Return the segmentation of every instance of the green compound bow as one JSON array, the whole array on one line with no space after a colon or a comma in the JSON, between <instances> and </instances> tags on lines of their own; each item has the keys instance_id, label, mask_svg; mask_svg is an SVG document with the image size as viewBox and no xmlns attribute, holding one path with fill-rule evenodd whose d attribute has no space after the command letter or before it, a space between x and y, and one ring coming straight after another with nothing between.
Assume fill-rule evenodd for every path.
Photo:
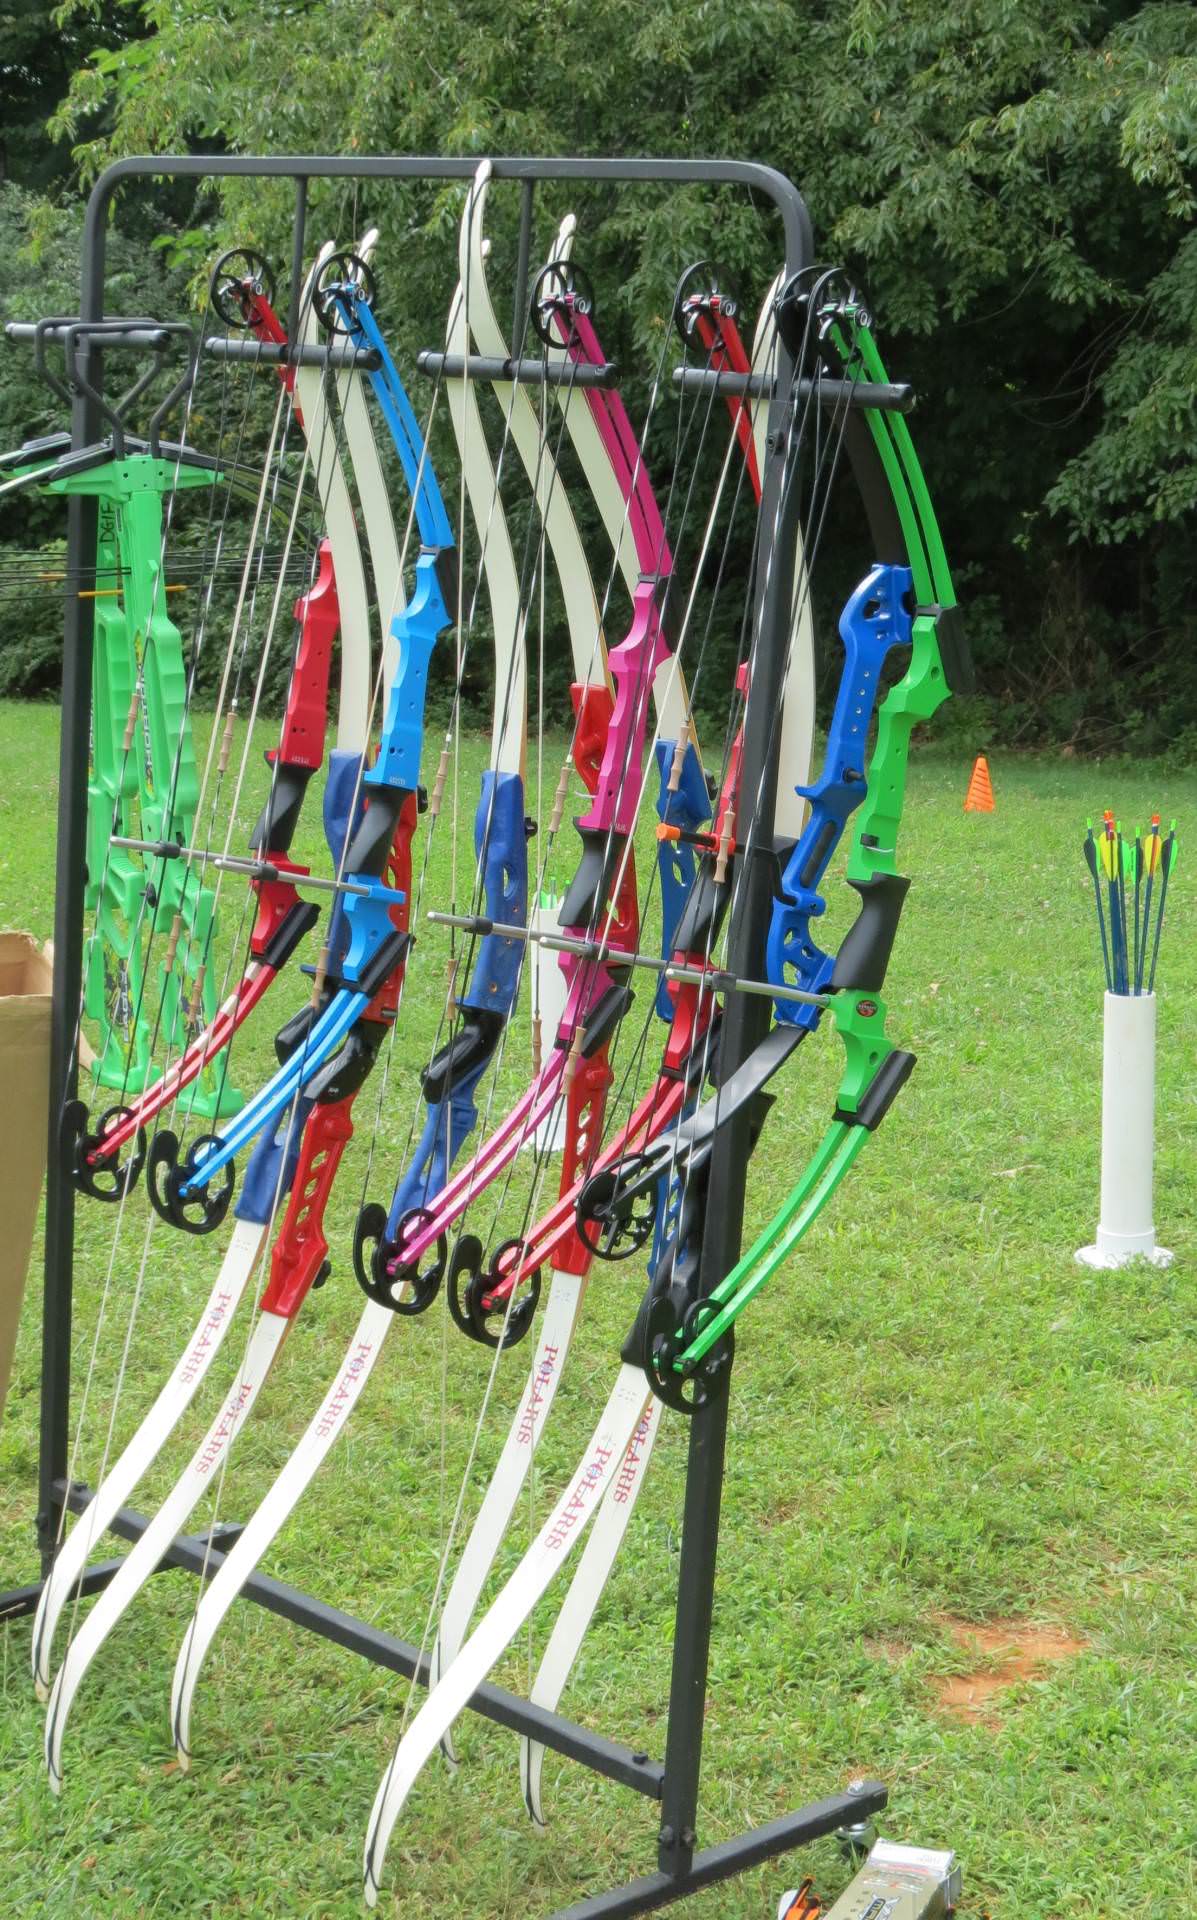
<instances>
[{"instance_id":1,"label":"green compound bow","mask_svg":"<svg viewBox=\"0 0 1197 1920\"><path fill-rule=\"evenodd\" d=\"M160 370L179 328L139 323L151 364L125 396L105 409L112 435L104 444L73 454L65 437L52 436L4 458L10 486L26 484L60 497L89 496L97 501L97 539L94 581L92 763L88 794L88 862L85 901L96 922L85 958L83 1012L100 1041L90 1072L95 1083L135 1097L156 1079L155 1042L175 1055L216 1013L216 983L207 966L213 943L215 896L190 867L176 866L151 890L146 866L110 836L191 840L199 791L182 636L168 613L164 572L167 519L163 503L180 491L214 487L222 477L209 463L191 464L182 449L164 457L157 438L162 416L191 388L196 362L191 330L184 327L188 365L151 418L149 444L126 442L128 407ZM31 329L10 327L10 338L34 337L36 372L67 402L82 381L77 350L88 336L113 330L52 321ZM243 1099L226 1081L223 1056L215 1056L187 1097L188 1109L206 1118L236 1112ZM168 928L152 1018L145 969L146 946L157 928ZM46 346L52 338L64 346L65 384L46 365Z\"/></svg>"},{"instance_id":2,"label":"green compound bow","mask_svg":"<svg viewBox=\"0 0 1197 1920\"><path fill-rule=\"evenodd\" d=\"M822 365L821 374L849 381L861 390L844 423L844 437L882 567L908 569L913 605L906 670L884 698L845 875L861 897L861 913L833 961L810 940L809 922L825 905L801 876L826 831L819 788L810 789L812 816L786 868L770 941L769 981L828 993L826 1004L845 1048L846 1060L831 1124L784 1205L718 1286L678 1316L675 1303L661 1296L650 1309L643 1348L650 1384L667 1403L688 1411L701 1402L729 1354L733 1324L804 1237L884 1117L916 1063L914 1055L895 1046L885 1033L886 1005L880 994L908 882L896 870L896 847L905 799L909 744L914 727L932 716L951 691L967 691L972 681L955 596L934 510L903 412L909 396L888 381L867 313L854 292L829 302L823 282L819 334L839 366ZM735 1110L754 1097L791 1049L777 1045L783 1025L810 1029L820 1013L777 1002L778 1027L691 1126L692 1138L704 1148ZM778 324L796 326L808 299L797 285L781 294Z\"/></svg>"},{"instance_id":3,"label":"green compound bow","mask_svg":"<svg viewBox=\"0 0 1197 1920\"><path fill-rule=\"evenodd\" d=\"M84 1012L101 1026L102 1048L93 1074L98 1083L135 1096L155 1078L153 1028L171 1056L182 1051L195 1031L211 1022L216 1010L216 983L206 964L212 949L214 893L185 862L166 865L152 899L147 896L147 867L109 843L115 817L121 835L191 844L199 792L182 638L166 607L163 573L164 499L177 490L212 486L219 476L145 453L131 453L84 473L46 481L45 492L94 494L100 507L96 575L119 582L119 592L97 600L94 650L93 777L89 786L88 903L97 912L97 936L89 948ZM242 1099L224 1082L219 1056L185 1099L202 1116L237 1111ZM143 942L152 924L171 933L160 965L153 1021L143 975Z\"/></svg>"}]
</instances>

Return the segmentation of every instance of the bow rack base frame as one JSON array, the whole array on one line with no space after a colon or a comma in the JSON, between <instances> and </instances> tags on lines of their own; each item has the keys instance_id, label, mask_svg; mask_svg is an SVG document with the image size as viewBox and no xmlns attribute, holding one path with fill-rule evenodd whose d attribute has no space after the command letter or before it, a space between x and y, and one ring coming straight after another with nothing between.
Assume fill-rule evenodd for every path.
<instances>
[{"instance_id":1,"label":"bow rack base frame","mask_svg":"<svg viewBox=\"0 0 1197 1920\"><path fill-rule=\"evenodd\" d=\"M729 1398L719 1393L690 1422L665 1753L661 1764L487 1683L471 1697L469 1708L658 1803L657 1871L564 1908L552 1920L610 1920L659 1908L830 1833L865 1822L887 1803L884 1785L864 1781L712 1847L698 1850L699 1784ZM50 1137L45 1249L37 1534L44 1577L51 1563L64 1512L81 1510L90 1493L68 1479L76 1189L58 1118L76 1095L74 1030L82 977L93 612L90 600L71 595L66 608L57 830L56 961L52 1003ZM98 179L88 203L82 244L80 322L91 326L105 319L107 227L114 195L128 180L232 177L293 182L290 338L296 339L308 241L308 190L311 180L471 182L477 159L400 156L157 156L119 160ZM539 181L739 188L780 217L787 279L812 263L811 227L801 195L782 174L751 162L511 157L493 160L493 179L521 185L515 337L527 302L535 193ZM771 532L762 539L752 588L759 639L744 733L743 782L770 816L777 782L770 735L785 671L798 499L783 483L784 455L775 450L766 465L760 523ZM296 1588L255 1573L243 1597L385 1669L426 1683L426 1662L416 1648ZM746 1116L721 1131L711 1169L723 1202L708 1222L703 1245L703 1290L712 1290L739 1258L750 1138ZM766 861L753 861L731 929L729 967L748 978L768 925L771 891ZM72 411L71 447L81 451L101 437L104 355L84 339ZM768 1028L768 1001L733 993L725 1015L722 1048L728 1073L746 1058ZM200 1576L213 1576L241 1529L231 1523L206 1536L178 1535L161 1563ZM81 577L95 546L96 502L76 495L68 503L67 574ZM37 1607L38 1586L0 1593L0 1620L17 1618ZM135 1542L149 1522L127 1507L116 1515L110 1531ZM110 1560L88 1570L84 1591L99 1591L121 1563ZM783 342L776 389L784 391L793 369Z\"/></svg>"}]
</instances>

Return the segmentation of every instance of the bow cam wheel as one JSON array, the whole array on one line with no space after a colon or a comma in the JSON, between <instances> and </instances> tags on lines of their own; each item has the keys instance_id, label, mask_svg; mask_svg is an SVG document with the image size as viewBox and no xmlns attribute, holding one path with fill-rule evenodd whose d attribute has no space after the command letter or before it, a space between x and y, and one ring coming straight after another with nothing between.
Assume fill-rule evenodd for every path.
<instances>
[{"instance_id":1,"label":"bow cam wheel","mask_svg":"<svg viewBox=\"0 0 1197 1920\"><path fill-rule=\"evenodd\" d=\"M94 1131L83 1130L78 1140L74 1165L76 1185L89 1196L107 1203L117 1202L136 1185L146 1161L147 1143L145 1129L139 1126L124 1160L105 1150L106 1136L131 1116L132 1109L117 1105L102 1113Z\"/></svg>"},{"instance_id":2,"label":"bow cam wheel","mask_svg":"<svg viewBox=\"0 0 1197 1920\"><path fill-rule=\"evenodd\" d=\"M356 306L359 302L374 310L377 286L372 268L357 255L348 250L331 254L318 274L312 295L312 306L320 325L330 334L348 335L353 331Z\"/></svg>"},{"instance_id":3,"label":"bow cam wheel","mask_svg":"<svg viewBox=\"0 0 1197 1920\"><path fill-rule=\"evenodd\" d=\"M598 1172L589 1179L576 1209L576 1224L579 1237L597 1258L612 1262L624 1261L638 1253L650 1239L655 1225L657 1203L655 1185L627 1195L626 1190L651 1163L650 1155L636 1154L625 1158L609 1169Z\"/></svg>"},{"instance_id":4,"label":"bow cam wheel","mask_svg":"<svg viewBox=\"0 0 1197 1920\"><path fill-rule=\"evenodd\" d=\"M222 1168L215 1186L206 1183L187 1195L182 1192L200 1169L196 1156L202 1147L223 1145L218 1135L202 1136L193 1142L185 1159L180 1165L178 1137L165 1128L154 1137L146 1159L147 1183L152 1204L162 1218L183 1231L196 1235L208 1234L220 1226L227 1214L235 1184L235 1169L231 1160Z\"/></svg>"},{"instance_id":5,"label":"bow cam wheel","mask_svg":"<svg viewBox=\"0 0 1197 1920\"><path fill-rule=\"evenodd\" d=\"M734 320L739 313L739 303L730 290L730 278L716 263L702 260L689 267L678 282L674 303L674 322L684 342L689 346L703 346L697 329L699 317L717 302L721 313Z\"/></svg>"},{"instance_id":6,"label":"bow cam wheel","mask_svg":"<svg viewBox=\"0 0 1197 1920\"><path fill-rule=\"evenodd\" d=\"M691 1337L686 1331L692 1322L693 1308L683 1317L680 1334L676 1310L667 1295L662 1295L650 1306L645 1329L643 1363L651 1389L665 1404L687 1415L693 1414L726 1392L734 1343L731 1329L690 1373L677 1372L674 1362Z\"/></svg>"},{"instance_id":7,"label":"bow cam wheel","mask_svg":"<svg viewBox=\"0 0 1197 1920\"><path fill-rule=\"evenodd\" d=\"M256 297L273 307L275 287L272 271L264 256L248 248L233 248L222 255L213 268L209 285L209 300L215 311L228 328L239 330L247 328L253 320L253 302Z\"/></svg>"},{"instance_id":8,"label":"bow cam wheel","mask_svg":"<svg viewBox=\"0 0 1197 1920\"><path fill-rule=\"evenodd\" d=\"M446 1242L443 1234L435 1241L435 1256L426 1267L403 1259L402 1250L406 1236L433 1218L426 1208L415 1208L405 1213L396 1239L386 1237L387 1211L377 1202L365 1206L358 1215L353 1248L354 1270L360 1286L370 1299L399 1315L412 1316L427 1310L438 1294L446 1265Z\"/></svg>"},{"instance_id":9,"label":"bow cam wheel","mask_svg":"<svg viewBox=\"0 0 1197 1920\"><path fill-rule=\"evenodd\" d=\"M549 263L538 276L533 289L530 313L531 326L544 346L558 348L569 343L574 335L574 314L588 315L594 312L593 286L585 272L570 261L558 260ZM565 316L564 332L553 326L557 315Z\"/></svg>"}]
</instances>

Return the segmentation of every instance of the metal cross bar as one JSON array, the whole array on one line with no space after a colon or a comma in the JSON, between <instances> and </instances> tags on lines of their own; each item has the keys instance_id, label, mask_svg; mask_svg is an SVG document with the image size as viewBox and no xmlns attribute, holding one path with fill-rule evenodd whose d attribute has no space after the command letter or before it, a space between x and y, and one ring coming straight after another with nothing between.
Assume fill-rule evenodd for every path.
<instances>
[{"instance_id":1,"label":"metal cross bar","mask_svg":"<svg viewBox=\"0 0 1197 1920\"><path fill-rule=\"evenodd\" d=\"M494 921L484 916L455 915L431 911L425 917L432 923L450 926L483 937L493 933L502 938L538 943L556 951L572 953L586 960L600 961L611 967L636 966L660 973L665 979L704 986L711 992L740 992L824 1008L831 1004L831 997L732 974L726 970L678 964L655 955L612 949L599 941L586 941L570 936Z\"/></svg>"},{"instance_id":2,"label":"metal cross bar","mask_svg":"<svg viewBox=\"0 0 1197 1920\"><path fill-rule=\"evenodd\" d=\"M203 352L221 360L240 360L294 366L376 371L382 366L381 354L375 349L356 349L348 342L327 344L311 343L292 344L213 336L203 341Z\"/></svg>"},{"instance_id":3,"label":"metal cross bar","mask_svg":"<svg viewBox=\"0 0 1197 1920\"><path fill-rule=\"evenodd\" d=\"M510 358L498 356L448 354L432 350L423 350L417 356L417 368L425 374L492 382L509 382L530 385L610 389L616 384L619 366L611 361L596 365L577 366L571 363L548 364L533 358Z\"/></svg>"},{"instance_id":4,"label":"metal cross bar","mask_svg":"<svg viewBox=\"0 0 1197 1920\"><path fill-rule=\"evenodd\" d=\"M815 399L816 403L829 409L839 409L845 406L906 414L912 411L916 403L915 389L907 383L884 383L827 378L800 377L792 388L798 400ZM680 365L673 373L673 384L683 392L706 393L728 396L774 395L775 383L773 375L725 371Z\"/></svg>"},{"instance_id":5,"label":"metal cross bar","mask_svg":"<svg viewBox=\"0 0 1197 1920\"><path fill-rule=\"evenodd\" d=\"M132 324L125 329L107 331L103 337L103 350L119 349L141 351L162 349L171 343L172 334L169 329ZM42 341L58 344L67 344L85 322L64 321L39 329ZM8 322L4 329L6 337L12 342L33 343L39 339L38 323Z\"/></svg>"},{"instance_id":6,"label":"metal cross bar","mask_svg":"<svg viewBox=\"0 0 1197 1920\"><path fill-rule=\"evenodd\" d=\"M311 888L323 892L379 897L379 890L362 884L319 876L247 857L217 853L213 850L190 847L174 841L151 841L134 837L113 835L110 842L113 846L141 852L163 859L187 859L201 865L210 865L224 871L247 874L251 877L269 881L286 879L297 887ZM396 892L396 901L404 897Z\"/></svg>"}]
</instances>

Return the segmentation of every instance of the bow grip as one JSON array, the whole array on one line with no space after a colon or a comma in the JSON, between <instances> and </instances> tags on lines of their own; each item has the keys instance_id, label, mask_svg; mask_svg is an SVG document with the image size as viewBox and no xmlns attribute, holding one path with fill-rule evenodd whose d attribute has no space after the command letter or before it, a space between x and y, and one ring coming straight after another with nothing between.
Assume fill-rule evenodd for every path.
<instances>
[{"instance_id":1,"label":"bow grip","mask_svg":"<svg viewBox=\"0 0 1197 1920\"><path fill-rule=\"evenodd\" d=\"M677 742L659 740L654 747L659 779L657 813L662 824L677 827L686 832L697 832L712 816L711 800L694 744L687 743L676 790L670 787ZM695 863L693 851L683 841L658 840L657 860L661 893L662 931L661 951L666 958L678 948L677 928L694 887ZM673 1004L667 981L660 981L655 1002L658 1015L667 1022L672 1020Z\"/></svg>"},{"instance_id":2,"label":"bow grip","mask_svg":"<svg viewBox=\"0 0 1197 1920\"><path fill-rule=\"evenodd\" d=\"M475 852L482 869L486 914L492 920L508 924L525 924L528 913L527 834L524 810L524 785L521 775L487 770L482 777L481 797L475 820ZM482 938L469 987L459 1004L481 1011L508 1013L514 1001L523 955L523 942L493 933Z\"/></svg>"},{"instance_id":3,"label":"bow grip","mask_svg":"<svg viewBox=\"0 0 1197 1920\"><path fill-rule=\"evenodd\" d=\"M909 879L896 874L879 873L862 880L849 879L848 883L860 896L861 906L856 920L841 944L830 979L831 990L849 989L878 993L882 990L905 898L910 886Z\"/></svg>"},{"instance_id":4,"label":"bow grip","mask_svg":"<svg viewBox=\"0 0 1197 1920\"><path fill-rule=\"evenodd\" d=\"M386 1224L386 1239L391 1242L397 1239L404 1216L412 1211L427 1208L430 1199L440 1195L446 1186L454 1159L476 1124L477 1114L474 1092L486 1064L485 1059L468 1081L456 1083L450 1095L429 1104L422 1133L410 1163L397 1182Z\"/></svg>"},{"instance_id":5,"label":"bow grip","mask_svg":"<svg viewBox=\"0 0 1197 1920\"><path fill-rule=\"evenodd\" d=\"M236 1219L264 1226L269 1223L278 1198L290 1191L293 1183L304 1130L312 1102L302 1094L293 1106L289 1104L278 1126L261 1134L247 1162L240 1192L234 1211Z\"/></svg>"},{"instance_id":6,"label":"bow grip","mask_svg":"<svg viewBox=\"0 0 1197 1920\"><path fill-rule=\"evenodd\" d=\"M285 763L279 758L275 749L270 749L265 757L272 770L271 786L266 802L249 839L250 848L267 858L288 853L303 805L312 769L305 766Z\"/></svg>"},{"instance_id":7,"label":"bow grip","mask_svg":"<svg viewBox=\"0 0 1197 1920\"><path fill-rule=\"evenodd\" d=\"M326 841L335 874L340 872L363 819L364 797L361 791L362 757L359 753L335 748L329 755L329 767L323 799L323 822ZM345 895L337 894L329 923L330 971L339 972L348 940L348 932L344 918Z\"/></svg>"},{"instance_id":8,"label":"bow grip","mask_svg":"<svg viewBox=\"0 0 1197 1920\"><path fill-rule=\"evenodd\" d=\"M956 603L919 609L920 614L929 614L935 621L936 637L945 678L951 693L959 696L973 693L976 687L975 670L960 608Z\"/></svg>"},{"instance_id":9,"label":"bow grip","mask_svg":"<svg viewBox=\"0 0 1197 1920\"><path fill-rule=\"evenodd\" d=\"M304 1093L319 1106L343 1103L361 1089L373 1066L390 1022L363 1017L351 1029L340 1047L319 1069L306 1084Z\"/></svg>"},{"instance_id":10,"label":"bow grip","mask_svg":"<svg viewBox=\"0 0 1197 1920\"><path fill-rule=\"evenodd\" d=\"M609 958L617 963L618 949L635 950L639 923L634 852L627 849L627 836L616 830L586 824L582 818L574 820L582 845L582 856L557 915L562 928L593 938L608 937L614 950ZM612 903L612 890L619 876L619 893ZM609 928L603 927L608 908L612 908Z\"/></svg>"},{"instance_id":11,"label":"bow grip","mask_svg":"<svg viewBox=\"0 0 1197 1920\"><path fill-rule=\"evenodd\" d=\"M402 788L414 792L418 786L424 731L424 716L429 665L438 635L450 621L437 578L435 552L425 547L418 558L413 598L391 623L391 633L399 648L399 663L390 692L377 760L365 776L365 784L372 789Z\"/></svg>"}]
</instances>

